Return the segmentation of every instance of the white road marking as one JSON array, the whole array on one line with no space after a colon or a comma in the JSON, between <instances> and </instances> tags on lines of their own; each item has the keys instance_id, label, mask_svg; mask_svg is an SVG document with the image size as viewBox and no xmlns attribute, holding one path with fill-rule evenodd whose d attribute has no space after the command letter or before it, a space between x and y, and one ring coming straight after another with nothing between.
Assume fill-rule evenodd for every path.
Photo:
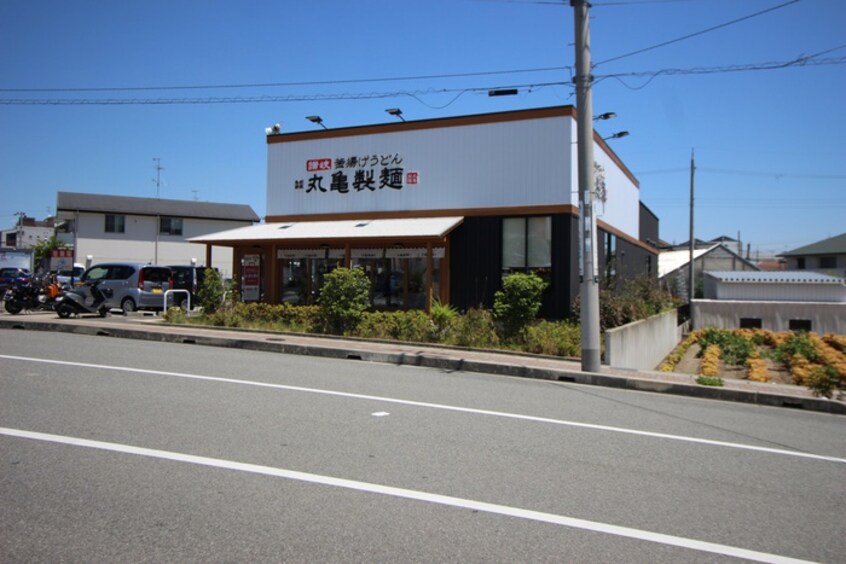
<instances>
[{"instance_id":1,"label":"white road marking","mask_svg":"<svg viewBox=\"0 0 846 564\"><path fill-rule=\"evenodd\" d=\"M711 440L693 437L637 430L587 423L465 407L337 391L219 377L155 370L74 362L6 355L0 355L0 359L49 364L172 377L266 388L395 404L519 420L631 435L758 452L846 464L846 458L830 456L730 442Z\"/></svg>"},{"instance_id":2,"label":"white road marking","mask_svg":"<svg viewBox=\"0 0 846 564\"><path fill-rule=\"evenodd\" d=\"M763 562L779 563L808 562L802 560L725 545L565 516L431 493L266 466L107 442L0 427L0 435L153 458L263 475L340 488L425 502L558 525L704 552Z\"/></svg>"},{"instance_id":3,"label":"white road marking","mask_svg":"<svg viewBox=\"0 0 846 564\"><path fill-rule=\"evenodd\" d=\"M371 414L372 416L377 417L385 417L391 415L387 412L382 411L380 412L375 412Z\"/></svg>"}]
</instances>

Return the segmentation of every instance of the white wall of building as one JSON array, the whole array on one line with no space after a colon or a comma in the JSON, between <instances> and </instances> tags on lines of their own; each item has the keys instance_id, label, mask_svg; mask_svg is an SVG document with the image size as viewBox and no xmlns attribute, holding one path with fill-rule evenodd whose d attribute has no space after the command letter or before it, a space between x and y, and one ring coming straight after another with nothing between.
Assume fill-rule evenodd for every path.
<instances>
[{"instance_id":1,"label":"white wall of building","mask_svg":"<svg viewBox=\"0 0 846 564\"><path fill-rule=\"evenodd\" d=\"M4 245L9 235L13 236L15 243L15 248L24 249L32 249L39 243L52 237L55 230L51 227L44 227L23 225L19 227L13 227L0 232L0 244Z\"/></svg>"},{"instance_id":2,"label":"white wall of building","mask_svg":"<svg viewBox=\"0 0 846 564\"><path fill-rule=\"evenodd\" d=\"M566 204L578 206L575 120L568 115L501 122L481 123L424 129L364 134L353 130L348 136L272 142L268 144L267 215L271 217L382 212L409 212L427 210L451 210L502 209ZM595 146L595 160L606 170L607 202L599 207L600 219L633 238L639 235L639 190L600 145ZM377 188L382 167L402 168L403 182L401 189ZM377 189L358 191L352 186L356 170L373 171ZM344 173L349 183L347 194L331 190L332 173ZM316 176L322 178L323 191L310 189L309 180ZM409 183L408 173L416 173L418 183ZM335 168L339 159L345 160L344 168ZM350 156L355 158L356 166L349 167ZM326 163L328 169L320 170L320 162ZM309 163L319 168L309 171Z\"/></svg>"},{"instance_id":3,"label":"white wall of building","mask_svg":"<svg viewBox=\"0 0 846 564\"><path fill-rule=\"evenodd\" d=\"M92 264L112 261L188 265L195 259L198 265L205 266L205 245L185 242L188 238L245 226L252 223L205 219L183 218L183 232L182 236L158 234L158 250L156 246L157 218L153 216L141 216L125 215L125 231L121 233L105 233L105 214L80 212L78 216L76 238L76 262L85 263L88 256L92 256ZM223 277L232 277L232 247L213 247L211 267L218 268ZM60 237L68 244L74 245L74 235L69 233ZM72 215L62 213L62 219L73 219Z\"/></svg>"}]
</instances>

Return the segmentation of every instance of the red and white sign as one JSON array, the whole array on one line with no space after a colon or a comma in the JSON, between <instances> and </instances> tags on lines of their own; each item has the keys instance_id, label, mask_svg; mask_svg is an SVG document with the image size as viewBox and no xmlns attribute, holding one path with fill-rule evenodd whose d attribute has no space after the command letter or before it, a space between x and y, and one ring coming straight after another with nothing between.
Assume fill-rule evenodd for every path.
<instances>
[{"instance_id":1,"label":"red and white sign","mask_svg":"<svg viewBox=\"0 0 846 564\"><path fill-rule=\"evenodd\" d=\"M258 301L260 297L260 255L244 255L242 262L242 301Z\"/></svg>"},{"instance_id":2,"label":"red and white sign","mask_svg":"<svg viewBox=\"0 0 846 564\"><path fill-rule=\"evenodd\" d=\"M406 172L406 176L405 185L417 185L419 182L419 172L414 171L410 172Z\"/></svg>"},{"instance_id":3,"label":"red and white sign","mask_svg":"<svg viewBox=\"0 0 846 564\"><path fill-rule=\"evenodd\" d=\"M320 159L311 159L306 161L306 170L309 172L328 171L332 169L332 158L322 158Z\"/></svg>"}]
</instances>

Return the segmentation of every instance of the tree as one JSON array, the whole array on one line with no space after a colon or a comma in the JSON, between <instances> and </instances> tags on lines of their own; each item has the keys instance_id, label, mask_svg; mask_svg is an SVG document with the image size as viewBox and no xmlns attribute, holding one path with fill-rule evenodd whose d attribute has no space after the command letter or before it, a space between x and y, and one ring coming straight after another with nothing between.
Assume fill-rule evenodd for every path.
<instances>
[{"instance_id":1,"label":"tree","mask_svg":"<svg viewBox=\"0 0 846 564\"><path fill-rule=\"evenodd\" d=\"M324 276L324 283L320 291L318 303L321 307L328 329L332 332L338 334L344 334L355 329L369 305L370 281L364 271L360 269L337 268Z\"/></svg>"},{"instance_id":2,"label":"tree","mask_svg":"<svg viewBox=\"0 0 846 564\"><path fill-rule=\"evenodd\" d=\"M223 284L220 275L216 269L210 268L204 269L204 277L203 284L198 291L198 298L199 304L203 309L203 314L211 314L217 311L222 302L224 293Z\"/></svg>"},{"instance_id":3,"label":"tree","mask_svg":"<svg viewBox=\"0 0 846 564\"><path fill-rule=\"evenodd\" d=\"M58 249L63 249L69 247L54 235L48 239L40 241L33 247L34 259L34 266L36 269L41 266L49 266L49 261L52 255L52 251Z\"/></svg>"},{"instance_id":4,"label":"tree","mask_svg":"<svg viewBox=\"0 0 846 564\"><path fill-rule=\"evenodd\" d=\"M514 273L507 276L503 279L503 288L495 293L494 300L494 317L503 323L506 338L516 337L537 315L542 305L542 294L547 285L545 281L535 274Z\"/></svg>"}]
</instances>

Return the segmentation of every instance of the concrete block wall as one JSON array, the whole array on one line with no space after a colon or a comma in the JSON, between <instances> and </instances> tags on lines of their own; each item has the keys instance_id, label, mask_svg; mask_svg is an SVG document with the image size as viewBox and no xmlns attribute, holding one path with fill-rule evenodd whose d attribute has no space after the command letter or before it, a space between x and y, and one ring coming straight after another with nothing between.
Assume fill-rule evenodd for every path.
<instances>
[{"instance_id":1,"label":"concrete block wall","mask_svg":"<svg viewBox=\"0 0 846 564\"><path fill-rule=\"evenodd\" d=\"M605 358L604 363L610 367L643 370L654 370L665 357L673 350L680 340L680 334L677 324L677 310L672 311L605 331Z\"/></svg>"}]
</instances>

